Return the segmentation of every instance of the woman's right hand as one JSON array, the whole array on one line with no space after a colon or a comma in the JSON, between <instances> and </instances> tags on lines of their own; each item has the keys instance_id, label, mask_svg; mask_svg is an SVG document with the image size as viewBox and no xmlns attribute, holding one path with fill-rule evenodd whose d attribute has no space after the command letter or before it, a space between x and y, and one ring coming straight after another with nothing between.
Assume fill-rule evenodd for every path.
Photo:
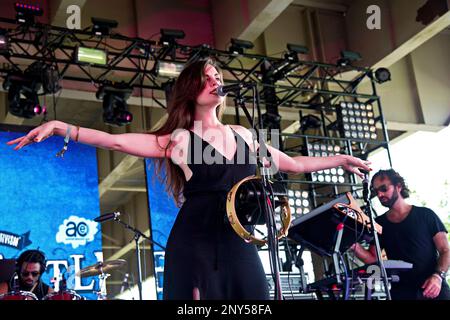
<instances>
[{"instance_id":1,"label":"woman's right hand","mask_svg":"<svg viewBox=\"0 0 450 320\"><path fill-rule=\"evenodd\" d=\"M7 145L13 145L17 144L13 150L18 150L30 144L34 143L38 143L43 141L54 134L55 125L55 121L50 121L35 128L29 132L24 136L18 138L7 142Z\"/></svg>"}]
</instances>

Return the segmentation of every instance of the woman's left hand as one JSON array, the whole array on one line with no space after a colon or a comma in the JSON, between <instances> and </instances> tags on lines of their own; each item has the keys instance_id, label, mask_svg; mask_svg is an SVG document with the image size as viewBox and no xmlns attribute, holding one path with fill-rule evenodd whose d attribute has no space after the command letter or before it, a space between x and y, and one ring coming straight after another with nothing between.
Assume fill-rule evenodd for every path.
<instances>
[{"instance_id":1,"label":"woman's left hand","mask_svg":"<svg viewBox=\"0 0 450 320\"><path fill-rule=\"evenodd\" d=\"M361 169L368 172L372 170L369 166L371 163L370 161L366 161L352 156L347 155L343 157L343 160L342 167L346 170L357 175L362 178L364 178L364 174L359 170Z\"/></svg>"}]
</instances>

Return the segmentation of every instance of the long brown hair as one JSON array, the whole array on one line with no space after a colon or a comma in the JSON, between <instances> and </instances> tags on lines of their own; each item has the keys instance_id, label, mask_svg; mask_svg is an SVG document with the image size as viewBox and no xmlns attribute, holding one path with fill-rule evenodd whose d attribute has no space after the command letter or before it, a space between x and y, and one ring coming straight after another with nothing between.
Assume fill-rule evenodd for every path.
<instances>
[{"instance_id":1,"label":"long brown hair","mask_svg":"<svg viewBox=\"0 0 450 320\"><path fill-rule=\"evenodd\" d=\"M192 128L194 124L195 109L197 102L197 97L203 89L206 81L205 70L208 65L214 66L220 75L221 81L223 78L222 72L211 58L196 61L186 66L180 74L175 83L167 109L168 116L166 122L158 129L150 133L160 136L170 134L177 129L184 129L188 130ZM160 159L156 159L157 174L160 179L166 186L166 191L173 196L178 207L182 204L183 200L182 192L186 181L184 173L180 167L174 163L167 157ZM225 103L222 103L217 109L217 115L219 120L221 119L225 108ZM159 146L165 150L166 155L169 148L171 148L172 140L165 146ZM164 164L167 172L164 176L161 171Z\"/></svg>"}]
</instances>

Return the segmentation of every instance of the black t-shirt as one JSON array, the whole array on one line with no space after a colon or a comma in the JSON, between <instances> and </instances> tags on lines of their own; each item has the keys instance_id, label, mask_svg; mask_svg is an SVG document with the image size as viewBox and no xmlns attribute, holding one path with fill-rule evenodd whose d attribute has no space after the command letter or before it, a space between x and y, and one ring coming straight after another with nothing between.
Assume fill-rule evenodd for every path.
<instances>
[{"instance_id":1,"label":"black t-shirt","mask_svg":"<svg viewBox=\"0 0 450 320\"><path fill-rule=\"evenodd\" d=\"M385 214L375 219L383 228L380 238L380 247L385 249L388 259L393 260L402 260L413 264L413 268L409 271L402 271L400 274L400 286L421 287L426 279L435 272L437 266L438 252L433 240L433 237L439 232L447 232L445 227L435 212L428 208L412 206L411 211L407 217L399 223L390 222Z\"/></svg>"}]
</instances>

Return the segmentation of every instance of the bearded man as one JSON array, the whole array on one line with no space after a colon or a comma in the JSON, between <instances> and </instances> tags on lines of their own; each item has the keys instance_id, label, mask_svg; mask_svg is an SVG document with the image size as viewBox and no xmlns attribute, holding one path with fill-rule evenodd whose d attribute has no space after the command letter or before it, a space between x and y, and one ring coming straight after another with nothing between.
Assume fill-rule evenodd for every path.
<instances>
[{"instance_id":1,"label":"bearded man","mask_svg":"<svg viewBox=\"0 0 450 320\"><path fill-rule=\"evenodd\" d=\"M390 208L386 213L376 218L376 222L384 228L380 238L380 247L385 250L388 258L392 260L401 260L414 264L412 269L401 273L399 282L392 283L390 292L393 300L421 300L425 299L450 300L450 290L445 278L450 264L450 252L446 228L435 212L428 208L411 205L404 200L410 196L404 178L392 169L388 170L381 170L374 175L371 182L372 195L376 195L383 206ZM367 264L376 263L376 250L374 244L370 245L369 249L365 250L360 244L356 243L352 247L357 257Z\"/></svg>"}]
</instances>

